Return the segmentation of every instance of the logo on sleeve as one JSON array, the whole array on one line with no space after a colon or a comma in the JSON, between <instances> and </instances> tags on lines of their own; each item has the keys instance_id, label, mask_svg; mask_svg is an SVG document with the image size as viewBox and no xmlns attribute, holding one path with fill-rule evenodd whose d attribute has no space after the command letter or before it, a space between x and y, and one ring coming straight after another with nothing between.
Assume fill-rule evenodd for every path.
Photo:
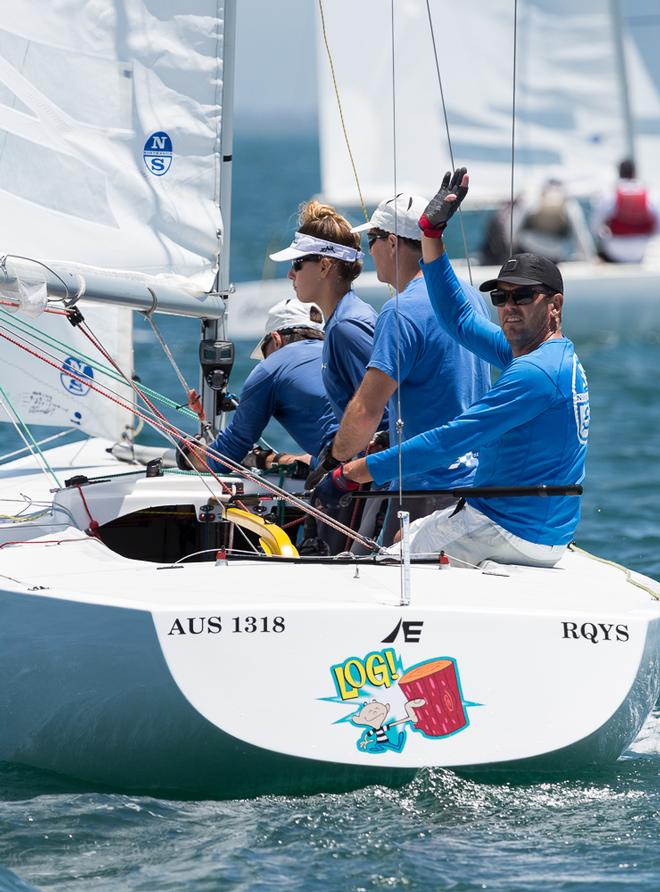
<instances>
[{"instance_id":1,"label":"logo on sleeve","mask_svg":"<svg viewBox=\"0 0 660 892\"><path fill-rule=\"evenodd\" d=\"M588 438L590 415L590 411L587 376L584 370L576 355L573 359L572 392L573 403L578 439L581 444L586 445Z\"/></svg>"}]
</instances>

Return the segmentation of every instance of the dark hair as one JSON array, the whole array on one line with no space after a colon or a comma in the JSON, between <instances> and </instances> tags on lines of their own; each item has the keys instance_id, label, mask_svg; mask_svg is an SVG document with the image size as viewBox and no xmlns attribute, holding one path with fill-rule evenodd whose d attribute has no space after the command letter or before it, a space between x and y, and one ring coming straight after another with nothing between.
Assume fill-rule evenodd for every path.
<instances>
[{"instance_id":1,"label":"dark hair","mask_svg":"<svg viewBox=\"0 0 660 892\"><path fill-rule=\"evenodd\" d=\"M279 329L278 332L283 340L283 345L307 339L311 339L324 340L324 330L302 326L297 326L284 329Z\"/></svg>"},{"instance_id":2,"label":"dark hair","mask_svg":"<svg viewBox=\"0 0 660 892\"><path fill-rule=\"evenodd\" d=\"M398 240L411 250L421 256L422 251L421 240L418 240L400 236L397 236Z\"/></svg>"},{"instance_id":3,"label":"dark hair","mask_svg":"<svg viewBox=\"0 0 660 892\"><path fill-rule=\"evenodd\" d=\"M619 165L619 177L622 179L634 179L636 176L636 170L634 161L631 159L623 159Z\"/></svg>"},{"instance_id":4,"label":"dark hair","mask_svg":"<svg viewBox=\"0 0 660 892\"><path fill-rule=\"evenodd\" d=\"M299 222L298 231L302 233L360 250L360 237L358 233L352 233L350 223L331 206L323 204L317 200L313 199L302 204L299 209ZM349 285L361 273L363 264L360 260L351 261L335 260L340 278Z\"/></svg>"}]
</instances>

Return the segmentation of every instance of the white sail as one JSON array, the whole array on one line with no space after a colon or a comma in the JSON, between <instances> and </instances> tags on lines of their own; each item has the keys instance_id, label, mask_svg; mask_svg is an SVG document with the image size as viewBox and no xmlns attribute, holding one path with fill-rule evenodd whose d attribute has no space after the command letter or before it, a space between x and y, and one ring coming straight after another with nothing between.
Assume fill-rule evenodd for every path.
<instances>
[{"instance_id":1,"label":"white sail","mask_svg":"<svg viewBox=\"0 0 660 892\"><path fill-rule=\"evenodd\" d=\"M518 3L517 41L515 191L533 187L548 176L559 176L575 195L588 195L612 180L613 169L625 152L623 97L619 77L610 0L524 0ZM401 0L394 4L394 74L392 64L392 33L389 2L369 0L334 0L324 4L325 20L346 127L365 197L370 206L394 191L394 156L397 188L428 195L436 190L441 173L451 165L426 4L417 0ZM506 198L510 193L511 169L514 4L507 0L464 0L456 10L443 17L438 3L432 4L434 29L455 161L470 168L472 201L488 203ZM358 204L357 192L345 144L323 38L319 39L322 189L325 197L338 204ZM395 77L396 154L393 142L392 81Z\"/></svg>"},{"instance_id":2,"label":"white sail","mask_svg":"<svg viewBox=\"0 0 660 892\"><path fill-rule=\"evenodd\" d=\"M133 405L133 394L129 385L113 380L99 370L98 365L108 366L78 329L72 327L62 316L43 313L36 321L20 314L10 318L4 312L0 314L0 333L20 342L22 347L0 336L0 365L2 369L2 388L10 404L25 424L60 428L78 428L88 435L117 440L133 422L133 414L97 392L95 386L110 387L123 402ZM85 321L126 373L132 375L132 313L115 309L90 307L84 310ZM26 352L25 346L52 361L58 368ZM13 422L13 414L0 409L0 422ZM50 337L62 343L61 347L52 343Z\"/></svg>"},{"instance_id":3,"label":"white sail","mask_svg":"<svg viewBox=\"0 0 660 892\"><path fill-rule=\"evenodd\" d=\"M628 16L624 17L626 62L632 109L635 156L640 176L651 189L660 195L660 59L657 48L660 41L660 12L656 5L653 15Z\"/></svg>"},{"instance_id":4,"label":"white sail","mask_svg":"<svg viewBox=\"0 0 660 892\"><path fill-rule=\"evenodd\" d=\"M212 287L218 264L221 223L217 202L219 169L222 65L217 53L223 37L221 0L161 0L156 4L143 0L53 0L23 0L0 5L0 252L53 260L72 261L104 269L184 276L206 291Z\"/></svg>"}]
</instances>

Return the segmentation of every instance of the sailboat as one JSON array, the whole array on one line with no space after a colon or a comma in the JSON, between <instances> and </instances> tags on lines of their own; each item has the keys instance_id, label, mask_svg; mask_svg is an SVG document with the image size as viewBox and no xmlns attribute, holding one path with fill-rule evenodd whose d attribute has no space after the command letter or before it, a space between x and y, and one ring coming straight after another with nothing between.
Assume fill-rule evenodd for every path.
<instances>
[{"instance_id":1,"label":"sailboat","mask_svg":"<svg viewBox=\"0 0 660 892\"><path fill-rule=\"evenodd\" d=\"M154 411L153 394L134 381L124 333L108 331L124 313L173 313L201 318L202 399L208 418L219 424L230 351L224 338L224 297L229 291L228 267L234 2L162 0L155 16L146 0L127 0L119 10L110 0L79 4L74 18L26 0L18 10L0 13L3 154L34 177L3 176L2 242L8 253L2 269L3 404L31 453L0 466L0 670L0 760L47 770L89 785L173 795L228 797L348 789L372 783L402 784L423 767L559 771L616 760L638 733L660 692L660 585L649 578L572 548L553 570L485 563L462 570L434 560L403 562L378 555L303 558L280 526L253 508L288 500L309 511L296 497L243 468L219 477L167 469L161 452L141 455L131 440L136 418L158 427L174 447L180 432ZM42 450L29 433L34 417L83 430L89 438ZM40 157L50 172L45 192L35 172L33 157Z\"/></svg>"},{"instance_id":2,"label":"sailboat","mask_svg":"<svg viewBox=\"0 0 660 892\"><path fill-rule=\"evenodd\" d=\"M347 209L356 222L362 222L362 202L370 212L393 191L393 157L396 161L397 190L430 197L438 187L443 172L459 162L471 170L470 207L463 240L458 226L447 246L462 277L477 284L493 277L497 269L478 263L482 227L475 221L510 201L512 197L534 196L549 178L561 181L570 195L585 208L603 190L614 185L615 170L623 157L635 158L641 178L652 193L660 194L660 68L655 51L660 21L629 4L600 0L576 4L546 0L515 4L509 0L467 1L460 8L460 34L454 32L440 5L412 2L394 4L394 42L389 4L349 0L325 2L316 33L317 56L321 194L329 203ZM575 256L561 264L566 290L566 322L573 337L591 334L598 319L605 329L623 324L642 332L660 325L660 239L652 241L641 264L608 264L597 260L594 242L583 217ZM277 283L268 281L239 283L238 292L247 305L266 307L276 299ZM388 298L387 290L369 271L360 277L359 294L378 307ZM393 138L392 77L396 82L396 147ZM627 311L632 300L639 311L632 320ZM511 124L515 82L515 129Z\"/></svg>"}]
</instances>

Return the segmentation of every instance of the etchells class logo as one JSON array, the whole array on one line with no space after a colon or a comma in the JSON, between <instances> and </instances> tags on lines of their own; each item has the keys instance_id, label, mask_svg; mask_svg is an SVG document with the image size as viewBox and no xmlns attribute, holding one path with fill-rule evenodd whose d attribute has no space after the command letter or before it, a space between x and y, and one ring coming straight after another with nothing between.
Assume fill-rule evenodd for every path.
<instances>
[{"instance_id":1,"label":"etchells class logo","mask_svg":"<svg viewBox=\"0 0 660 892\"><path fill-rule=\"evenodd\" d=\"M162 176L167 173L171 166L173 158L173 153L172 142L168 134L162 130L151 134L147 139L144 146L143 155L144 161L147 168L153 176Z\"/></svg>"},{"instance_id":2,"label":"etchells class logo","mask_svg":"<svg viewBox=\"0 0 660 892\"><path fill-rule=\"evenodd\" d=\"M90 385L79 379L86 378L93 380L94 376L92 367L76 357L70 356L63 361L60 377L62 385L69 394L82 397L87 395L91 389Z\"/></svg>"}]
</instances>

